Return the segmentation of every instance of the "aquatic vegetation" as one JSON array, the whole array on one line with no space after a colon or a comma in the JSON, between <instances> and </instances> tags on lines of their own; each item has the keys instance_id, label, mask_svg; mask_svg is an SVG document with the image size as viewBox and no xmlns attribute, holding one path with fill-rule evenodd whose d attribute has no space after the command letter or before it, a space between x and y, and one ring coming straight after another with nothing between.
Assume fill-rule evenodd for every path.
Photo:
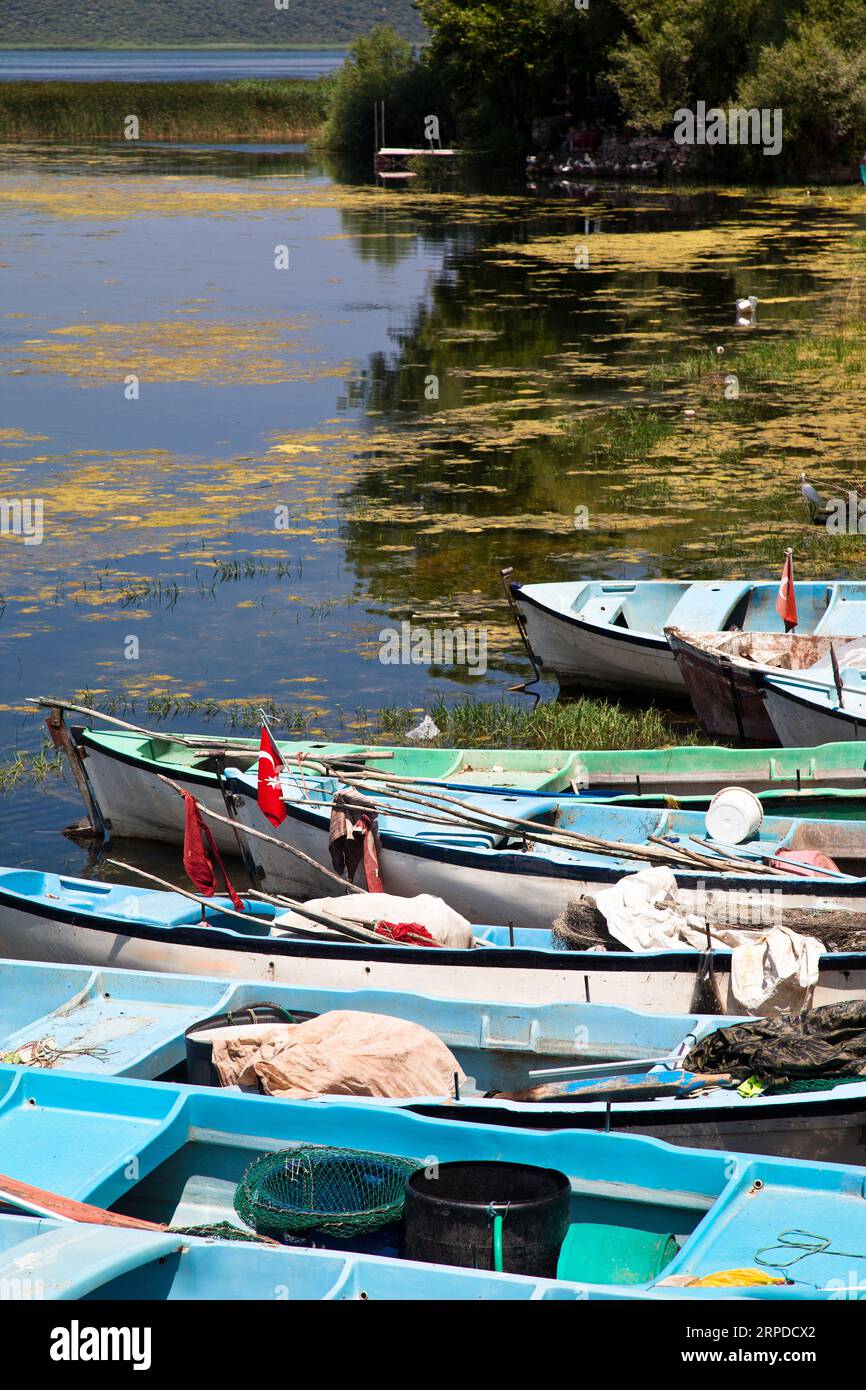
<instances>
[{"instance_id":1,"label":"aquatic vegetation","mask_svg":"<svg viewBox=\"0 0 866 1390\"><path fill-rule=\"evenodd\" d=\"M17 82L0 84L0 141L50 140L71 141L122 140L128 113L135 113L140 121L140 140L200 140L209 142L231 140L287 141L305 139L323 127L333 87L333 78L325 77L316 80L128 83L120 82Z\"/></svg>"},{"instance_id":2,"label":"aquatic vegetation","mask_svg":"<svg viewBox=\"0 0 866 1390\"><path fill-rule=\"evenodd\" d=\"M7 761L0 761L0 795L7 793L23 785L38 785L52 777L57 777L63 774L64 762L62 757L46 739L34 754L24 749L16 751Z\"/></svg>"},{"instance_id":3,"label":"aquatic vegetation","mask_svg":"<svg viewBox=\"0 0 866 1390\"><path fill-rule=\"evenodd\" d=\"M678 725L659 708L633 709L601 699L582 698L572 703L542 703L535 706L503 700L484 701L465 700L452 703L442 698L433 701L424 712L429 714L441 732L438 744L466 747L493 746L549 749L576 748L621 749L655 747L700 741L692 723L681 720ZM378 732L399 737L418 720L419 710L396 706L378 711L374 721Z\"/></svg>"}]
</instances>

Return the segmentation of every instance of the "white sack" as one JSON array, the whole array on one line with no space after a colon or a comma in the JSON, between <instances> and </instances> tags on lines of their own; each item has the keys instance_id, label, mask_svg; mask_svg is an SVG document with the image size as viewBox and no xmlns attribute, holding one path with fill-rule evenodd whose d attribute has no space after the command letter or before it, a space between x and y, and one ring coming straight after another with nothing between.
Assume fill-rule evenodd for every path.
<instances>
[{"instance_id":1,"label":"white sack","mask_svg":"<svg viewBox=\"0 0 866 1390\"><path fill-rule=\"evenodd\" d=\"M735 1004L746 1013L770 1014L801 1007L818 978L818 961L824 947L817 939L801 935L784 926L748 931L710 926L710 937L713 947L732 949L731 992ZM612 936L634 952L690 948L700 951L707 948L706 923L700 916L686 912L680 902L675 876L669 867L658 866L630 875L598 893L595 900Z\"/></svg>"},{"instance_id":2,"label":"white sack","mask_svg":"<svg viewBox=\"0 0 866 1390\"><path fill-rule=\"evenodd\" d=\"M348 921L354 921L371 927L380 921L396 924L413 922L424 926L441 945L456 949L471 948L474 944L471 924L439 898L429 894L405 897L381 893L366 893L316 899L305 904L308 908ZM288 925L301 928L310 924L298 913L288 912L276 918L274 926Z\"/></svg>"}]
</instances>

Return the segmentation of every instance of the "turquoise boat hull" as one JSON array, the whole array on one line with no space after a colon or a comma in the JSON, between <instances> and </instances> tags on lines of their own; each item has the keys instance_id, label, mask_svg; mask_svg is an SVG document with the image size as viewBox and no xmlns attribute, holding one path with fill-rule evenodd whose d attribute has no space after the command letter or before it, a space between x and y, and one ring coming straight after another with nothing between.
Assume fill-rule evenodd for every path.
<instances>
[{"instance_id":1,"label":"turquoise boat hull","mask_svg":"<svg viewBox=\"0 0 866 1390\"><path fill-rule=\"evenodd\" d=\"M659 1016L618 1007L582 1003L532 1006L433 998L387 991L333 991L118 970L0 961L0 1059L7 1060L32 1041L51 1039L58 1054L51 1064L54 1072L188 1082L201 1073L187 1070L186 1035L199 1023L224 1015L245 1024L245 1010L255 1004L281 1009L289 1020L345 1009L403 1018L429 1029L450 1049L468 1079L457 1095L419 1095L397 1099L354 1097L357 1106L408 1109L437 1119L542 1129L605 1128L617 1133L646 1134L691 1147L728 1149L837 1162L861 1162L866 1156L866 1081L850 1082L827 1091L743 1099L734 1088L706 1088L703 1081L679 1070L682 1057L701 1037L739 1020L698 1016ZM559 1093L530 1100L508 1097L539 1085L533 1071L579 1068L559 1084Z\"/></svg>"},{"instance_id":2,"label":"turquoise boat hull","mask_svg":"<svg viewBox=\"0 0 866 1390\"><path fill-rule=\"evenodd\" d=\"M713 633L732 630L774 633L784 631L784 625L774 606L780 583L775 579L764 581L586 581L533 584L511 583L510 595L526 643L537 668L555 674L562 688L583 688L656 694L679 699L686 698L687 688L663 630L670 626L692 633ZM855 638L866 633L866 585L859 582L799 581L794 585L799 616L798 633Z\"/></svg>"},{"instance_id":3,"label":"turquoise boat hull","mask_svg":"<svg viewBox=\"0 0 866 1390\"><path fill-rule=\"evenodd\" d=\"M723 1270L759 1267L791 1281L774 1296L832 1298L845 1288L849 1264L835 1252L866 1250L866 1204L863 1169L673 1148L658 1141L593 1132L541 1133L438 1121L399 1111L287 1102L130 1080L101 1080L0 1068L0 1150L6 1177L139 1219L189 1229L227 1220L242 1227L233 1205L233 1193L249 1163L262 1154L314 1143L440 1163L462 1160L503 1161L556 1169L570 1177L570 1225L599 1224L673 1235L680 1249L657 1276L627 1287L611 1274L607 1282L582 1280L580 1256L570 1262L571 1284L608 1296L612 1292L655 1293L670 1277L703 1278ZM783 1234L792 1228L820 1232L822 1240L794 1265ZM392 1229L377 1236L375 1255L396 1260L398 1233ZM138 1285L119 1282L114 1292L139 1297ZM584 1265L598 1272L597 1250L585 1250ZM743 1287L737 1293L764 1297L763 1288Z\"/></svg>"}]
</instances>

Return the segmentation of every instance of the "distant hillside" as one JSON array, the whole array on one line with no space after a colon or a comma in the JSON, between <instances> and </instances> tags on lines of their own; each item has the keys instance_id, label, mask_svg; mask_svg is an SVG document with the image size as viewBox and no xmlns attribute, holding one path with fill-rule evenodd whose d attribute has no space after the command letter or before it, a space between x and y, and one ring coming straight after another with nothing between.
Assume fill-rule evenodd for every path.
<instances>
[{"instance_id":1,"label":"distant hillside","mask_svg":"<svg viewBox=\"0 0 866 1390\"><path fill-rule=\"evenodd\" d=\"M343 44L383 21L391 24L408 38L420 42L426 32L410 0L298 0L286 0L286 9L277 9L273 0L126 0L0 0L0 45L77 47L104 46L136 47L208 44L245 45Z\"/></svg>"}]
</instances>

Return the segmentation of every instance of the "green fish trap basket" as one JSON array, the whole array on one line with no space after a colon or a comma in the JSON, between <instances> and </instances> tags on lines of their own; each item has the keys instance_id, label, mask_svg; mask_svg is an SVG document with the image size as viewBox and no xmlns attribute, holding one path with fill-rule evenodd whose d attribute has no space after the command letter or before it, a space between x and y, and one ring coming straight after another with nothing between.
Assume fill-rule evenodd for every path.
<instances>
[{"instance_id":1,"label":"green fish trap basket","mask_svg":"<svg viewBox=\"0 0 866 1390\"><path fill-rule=\"evenodd\" d=\"M243 1221L258 1233L295 1233L315 1230L339 1239L348 1239L361 1232L372 1232L401 1218L408 1178L424 1165L417 1160L364 1151L318 1146L306 1146L261 1156L248 1167L235 1193L234 1208Z\"/></svg>"}]
</instances>

